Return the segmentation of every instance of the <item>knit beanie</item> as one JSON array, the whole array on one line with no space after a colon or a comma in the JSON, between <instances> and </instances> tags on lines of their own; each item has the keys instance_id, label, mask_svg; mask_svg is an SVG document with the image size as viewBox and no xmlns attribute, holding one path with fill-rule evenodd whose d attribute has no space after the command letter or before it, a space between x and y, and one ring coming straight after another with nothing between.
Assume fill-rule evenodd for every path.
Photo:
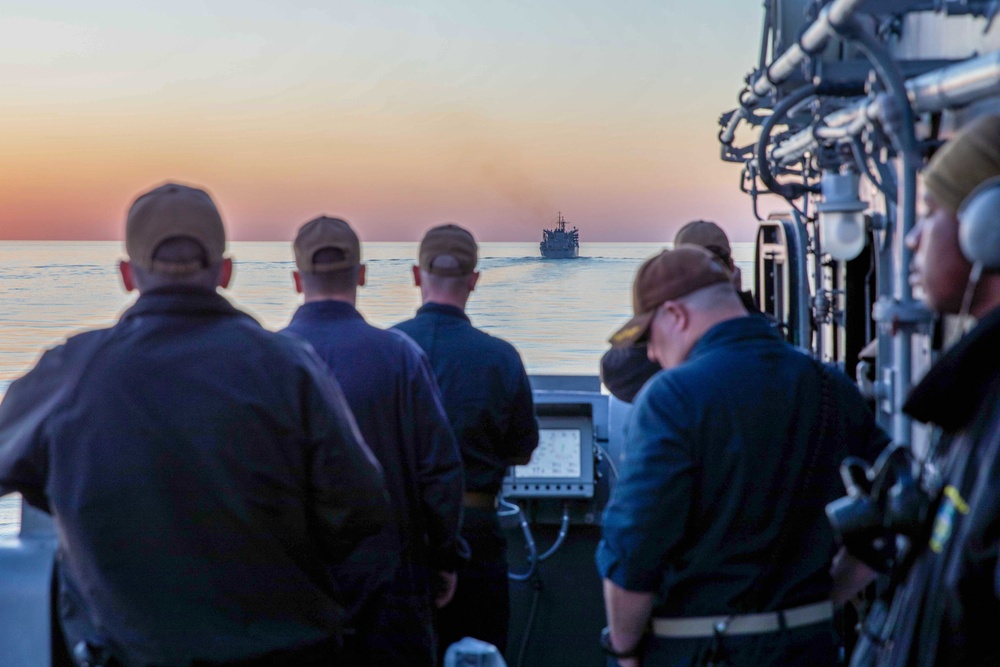
<instances>
[{"instance_id":1,"label":"knit beanie","mask_svg":"<svg viewBox=\"0 0 1000 667\"><path fill-rule=\"evenodd\" d=\"M933 156L923 172L923 182L939 203L952 212L957 212L964 199L982 182L992 177L1000 175L1000 115L982 116L964 127Z\"/></svg>"}]
</instances>

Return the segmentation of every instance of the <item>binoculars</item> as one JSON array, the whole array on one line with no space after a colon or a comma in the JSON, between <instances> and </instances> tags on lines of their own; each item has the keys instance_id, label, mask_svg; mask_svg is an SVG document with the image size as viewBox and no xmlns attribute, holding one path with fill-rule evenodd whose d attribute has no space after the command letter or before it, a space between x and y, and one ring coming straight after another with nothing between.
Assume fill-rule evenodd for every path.
<instances>
[{"instance_id":1,"label":"binoculars","mask_svg":"<svg viewBox=\"0 0 1000 667\"><path fill-rule=\"evenodd\" d=\"M932 501L913 475L914 462L909 448L890 444L872 465L856 457L849 457L841 463L840 472L848 495L826 505L826 514L835 532L849 553L877 571L888 572L895 556L896 536L901 535L914 540L926 537Z\"/></svg>"}]
</instances>

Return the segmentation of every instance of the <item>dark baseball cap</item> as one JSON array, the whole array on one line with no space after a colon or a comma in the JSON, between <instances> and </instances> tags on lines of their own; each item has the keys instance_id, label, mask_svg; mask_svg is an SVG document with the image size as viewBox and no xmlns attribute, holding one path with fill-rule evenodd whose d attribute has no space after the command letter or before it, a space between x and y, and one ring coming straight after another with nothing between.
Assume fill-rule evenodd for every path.
<instances>
[{"instance_id":1,"label":"dark baseball cap","mask_svg":"<svg viewBox=\"0 0 1000 667\"><path fill-rule=\"evenodd\" d=\"M359 266L361 262L360 242L357 235L347 222L341 219L324 216L320 216L306 223L299 229L293 244L296 265L299 271L305 273L324 273ZM334 249L342 251L342 258L335 261L319 263L314 262L315 253L324 249Z\"/></svg>"},{"instance_id":2,"label":"dark baseball cap","mask_svg":"<svg viewBox=\"0 0 1000 667\"><path fill-rule=\"evenodd\" d=\"M675 247L682 244L696 245L709 249L717 249L725 254L726 258L731 256L731 248L729 239L723 230L715 222L700 220L687 223L675 234L674 243Z\"/></svg>"},{"instance_id":3,"label":"dark baseball cap","mask_svg":"<svg viewBox=\"0 0 1000 667\"><path fill-rule=\"evenodd\" d=\"M665 250L645 261L638 271L633 284L633 307L634 317L614 334L609 339L613 347L629 347L645 338L657 308L667 301L679 299L703 288L722 283L730 283L730 274L720 264L714 254L703 248L695 245L684 245L671 250Z\"/></svg>"},{"instance_id":4,"label":"dark baseball cap","mask_svg":"<svg viewBox=\"0 0 1000 667\"><path fill-rule=\"evenodd\" d=\"M932 192L936 200L948 210L955 213L973 190L983 182L1000 174L1000 115L991 115L978 118L960 130L936 152L922 172L923 182L926 188Z\"/></svg>"},{"instance_id":5,"label":"dark baseball cap","mask_svg":"<svg viewBox=\"0 0 1000 667\"><path fill-rule=\"evenodd\" d=\"M446 224L432 228L424 235L419 248L419 265L422 270L430 274L446 276L457 276L470 274L475 270L478 259L478 246L472 234L460 226L453 224ZM435 267L434 260L442 256L450 256L457 262L457 266Z\"/></svg>"},{"instance_id":6,"label":"dark baseball cap","mask_svg":"<svg viewBox=\"0 0 1000 667\"><path fill-rule=\"evenodd\" d=\"M126 249L130 262L147 271L165 271L173 273L189 273L205 267L200 262L172 263L154 262L154 255L158 247L166 240L179 237L191 238L204 249L209 267L220 264L225 253L226 241L224 226L218 210L210 195L205 190L173 183L166 183L137 197L128 211L125 237Z\"/></svg>"}]
</instances>

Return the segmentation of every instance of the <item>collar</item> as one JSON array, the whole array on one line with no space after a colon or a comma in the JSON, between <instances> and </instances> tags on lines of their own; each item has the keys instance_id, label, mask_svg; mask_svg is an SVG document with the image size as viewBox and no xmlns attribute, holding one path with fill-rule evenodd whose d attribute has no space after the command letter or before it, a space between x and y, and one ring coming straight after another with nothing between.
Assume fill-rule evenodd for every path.
<instances>
[{"instance_id":1,"label":"collar","mask_svg":"<svg viewBox=\"0 0 1000 667\"><path fill-rule=\"evenodd\" d=\"M450 317L463 320L467 322L472 322L462 309L452 305L433 302L428 302L421 306L417 311L417 315L436 315Z\"/></svg>"},{"instance_id":2,"label":"collar","mask_svg":"<svg viewBox=\"0 0 1000 667\"><path fill-rule=\"evenodd\" d=\"M736 317L719 323L707 330L691 349L685 362L692 361L716 349L728 347L740 342L768 338L781 342L785 342L775 328L766 318L752 315Z\"/></svg>"},{"instance_id":3,"label":"collar","mask_svg":"<svg viewBox=\"0 0 1000 667\"><path fill-rule=\"evenodd\" d=\"M1000 306L981 320L972 330L940 357L913 390L903 406L903 411L921 422L936 424L949 432L959 431L972 419L989 390L991 384L997 381L1000 370L1000 345L996 342L1000 336Z\"/></svg>"},{"instance_id":4,"label":"collar","mask_svg":"<svg viewBox=\"0 0 1000 667\"><path fill-rule=\"evenodd\" d=\"M292 322L300 321L339 320L355 319L364 320L364 318L352 304L343 301L328 299L301 304L293 315Z\"/></svg>"},{"instance_id":5,"label":"collar","mask_svg":"<svg viewBox=\"0 0 1000 667\"><path fill-rule=\"evenodd\" d=\"M123 313L121 321L140 316L155 314L218 315L251 317L237 309L224 297L213 290L194 287L175 286L152 290L141 294L134 304Z\"/></svg>"}]
</instances>

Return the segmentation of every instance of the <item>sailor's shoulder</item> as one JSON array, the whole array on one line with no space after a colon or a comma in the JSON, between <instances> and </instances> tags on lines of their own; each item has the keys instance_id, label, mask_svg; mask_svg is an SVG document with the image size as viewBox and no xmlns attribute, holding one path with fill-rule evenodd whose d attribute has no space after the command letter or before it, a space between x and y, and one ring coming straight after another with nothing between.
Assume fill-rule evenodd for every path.
<instances>
[{"instance_id":1,"label":"sailor's shoulder","mask_svg":"<svg viewBox=\"0 0 1000 667\"><path fill-rule=\"evenodd\" d=\"M486 352L491 353L506 360L516 359L520 364L520 355L516 347L505 339L473 326L471 330L470 336L475 344L480 346Z\"/></svg>"},{"instance_id":2,"label":"sailor's shoulder","mask_svg":"<svg viewBox=\"0 0 1000 667\"><path fill-rule=\"evenodd\" d=\"M377 329L378 333L373 335L377 340L396 352L401 358L420 360L426 359L426 354L420 346L405 330L394 327L389 329Z\"/></svg>"},{"instance_id":3,"label":"sailor's shoulder","mask_svg":"<svg viewBox=\"0 0 1000 667\"><path fill-rule=\"evenodd\" d=\"M421 328L421 324L417 321L418 317L414 317L398 322L388 329L391 331L401 332L412 338Z\"/></svg>"},{"instance_id":4,"label":"sailor's shoulder","mask_svg":"<svg viewBox=\"0 0 1000 667\"><path fill-rule=\"evenodd\" d=\"M309 340L298 332L290 329L286 329L276 332L272 332L262 329L258 329L253 343L257 355L272 358L283 363L270 366L273 372L283 368L304 370L311 374L325 374L326 366Z\"/></svg>"},{"instance_id":5,"label":"sailor's shoulder","mask_svg":"<svg viewBox=\"0 0 1000 667\"><path fill-rule=\"evenodd\" d=\"M106 327L104 328L92 329L78 332L69 336L62 345L51 348L53 350L63 349L75 352L92 345L109 339L115 333L115 327Z\"/></svg>"},{"instance_id":6,"label":"sailor's shoulder","mask_svg":"<svg viewBox=\"0 0 1000 667\"><path fill-rule=\"evenodd\" d=\"M37 367L59 365L84 358L92 357L113 339L116 330L115 326L82 331L69 336L65 341L46 350L37 364Z\"/></svg>"}]
</instances>

